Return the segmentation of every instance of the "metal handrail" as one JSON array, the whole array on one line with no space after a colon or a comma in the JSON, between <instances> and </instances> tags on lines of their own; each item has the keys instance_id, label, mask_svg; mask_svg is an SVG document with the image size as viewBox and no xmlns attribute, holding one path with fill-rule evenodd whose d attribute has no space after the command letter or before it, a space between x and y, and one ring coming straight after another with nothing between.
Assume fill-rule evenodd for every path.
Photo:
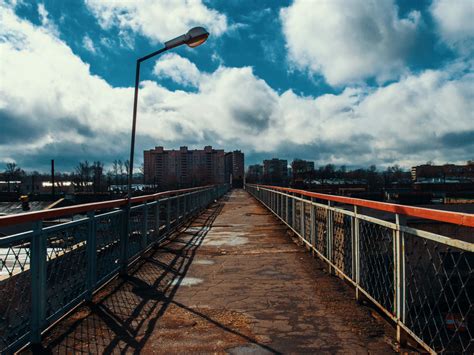
<instances>
[{"instance_id":1,"label":"metal handrail","mask_svg":"<svg viewBox=\"0 0 474 355\"><path fill-rule=\"evenodd\" d=\"M45 210L21 213L13 215L3 216L0 217L0 227L30 222L47 219L56 218L63 216L89 212L90 211L94 211L122 207L128 203L128 198L122 198L108 201L82 204L78 205ZM206 185L206 186L184 189L167 191L149 195L139 196L131 198L132 205L134 203L153 201L167 196L206 189L214 187L217 185Z\"/></svg>"},{"instance_id":2,"label":"metal handrail","mask_svg":"<svg viewBox=\"0 0 474 355\"><path fill-rule=\"evenodd\" d=\"M335 202L353 205L354 206L364 207L380 211L389 212L406 216L427 219L469 227L474 227L474 214L438 210L426 208L409 206L397 204L373 201L356 198L333 195L318 193L297 189L274 186L267 185L247 184L247 186L252 186L258 188L267 188L275 190L298 194L304 196Z\"/></svg>"}]
</instances>

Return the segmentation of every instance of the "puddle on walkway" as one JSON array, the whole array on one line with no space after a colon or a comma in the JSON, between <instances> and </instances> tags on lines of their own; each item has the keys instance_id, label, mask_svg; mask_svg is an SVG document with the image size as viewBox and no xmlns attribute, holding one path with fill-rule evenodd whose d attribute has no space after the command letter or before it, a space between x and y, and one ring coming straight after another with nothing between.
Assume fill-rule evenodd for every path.
<instances>
[{"instance_id":1,"label":"puddle on walkway","mask_svg":"<svg viewBox=\"0 0 474 355\"><path fill-rule=\"evenodd\" d=\"M246 244L248 243L248 238L240 236L233 232L215 232L211 231L206 237L203 242L204 245L211 246L222 246L224 245L229 246L234 246Z\"/></svg>"},{"instance_id":2,"label":"puddle on walkway","mask_svg":"<svg viewBox=\"0 0 474 355\"><path fill-rule=\"evenodd\" d=\"M191 277L185 277L182 279L174 279L171 283L173 286L178 284L181 286L191 286L199 284L203 282L203 280L199 278Z\"/></svg>"},{"instance_id":3,"label":"puddle on walkway","mask_svg":"<svg viewBox=\"0 0 474 355\"><path fill-rule=\"evenodd\" d=\"M199 260L195 260L194 259L193 264L202 265L211 265L215 264L215 262L211 260L203 259L197 259Z\"/></svg>"}]
</instances>

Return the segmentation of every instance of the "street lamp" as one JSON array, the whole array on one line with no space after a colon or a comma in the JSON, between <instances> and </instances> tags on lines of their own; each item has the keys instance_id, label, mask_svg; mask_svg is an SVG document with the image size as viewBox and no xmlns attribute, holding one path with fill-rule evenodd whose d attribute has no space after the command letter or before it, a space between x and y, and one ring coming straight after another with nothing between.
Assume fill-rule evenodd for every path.
<instances>
[{"instance_id":1,"label":"street lamp","mask_svg":"<svg viewBox=\"0 0 474 355\"><path fill-rule=\"evenodd\" d=\"M132 193L133 165L134 159L135 137L136 127L137 107L140 71L140 66L142 62L175 47L185 44L193 48L199 46L207 40L209 33L202 27L194 27L184 34L164 43L164 47L161 49L138 59L136 63L136 70L135 87L134 98L133 117L132 126L131 145L129 165L128 188L128 194L129 204Z\"/></svg>"}]
</instances>

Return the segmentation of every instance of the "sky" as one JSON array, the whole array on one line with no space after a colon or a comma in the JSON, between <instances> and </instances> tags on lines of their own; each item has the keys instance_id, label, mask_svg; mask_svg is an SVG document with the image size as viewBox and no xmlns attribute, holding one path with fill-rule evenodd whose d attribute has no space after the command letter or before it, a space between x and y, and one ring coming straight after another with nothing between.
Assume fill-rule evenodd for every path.
<instances>
[{"instance_id":1,"label":"sky","mask_svg":"<svg viewBox=\"0 0 474 355\"><path fill-rule=\"evenodd\" d=\"M159 146L171 149L185 145L194 149L209 145L229 151L239 149L245 153L247 166L274 157L287 159L300 158L315 161L316 165L334 164L355 167L374 165L380 168L396 164L406 168L429 161L436 163L462 163L474 157L474 0L288 0L284 1L218 0L49 0L44 1L0 0L0 171L7 162L14 162L26 170L46 171L53 158L59 171L72 171L79 161L103 161L108 167L114 159L127 159L129 152L136 59L163 47L162 43L186 32L190 27L203 26L211 33L208 41L198 48L180 47L142 63L136 145L136 167L143 161L143 150Z\"/></svg>"}]
</instances>

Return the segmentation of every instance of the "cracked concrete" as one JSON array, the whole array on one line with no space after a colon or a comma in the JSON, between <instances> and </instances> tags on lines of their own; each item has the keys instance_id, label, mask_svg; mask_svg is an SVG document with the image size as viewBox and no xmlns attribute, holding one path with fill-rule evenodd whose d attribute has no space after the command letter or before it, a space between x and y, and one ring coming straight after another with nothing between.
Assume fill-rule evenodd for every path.
<instances>
[{"instance_id":1,"label":"cracked concrete","mask_svg":"<svg viewBox=\"0 0 474 355\"><path fill-rule=\"evenodd\" d=\"M43 345L48 352L59 353L83 352L94 353L186 353L190 352L244 354L288 353L340 353L381 354L392 353L393 333L383 321L372 317L369 309L356 304L353 291L339 279L326 273L324 265L295 243L287 233L287 228L255 200L243 190L233 190L231 194L212 206L184 230L154 250L129 270L128 276L115 279L96 295L92 303L81 307L63 320L46 335Z\"/></svg>"}]
</instances>

